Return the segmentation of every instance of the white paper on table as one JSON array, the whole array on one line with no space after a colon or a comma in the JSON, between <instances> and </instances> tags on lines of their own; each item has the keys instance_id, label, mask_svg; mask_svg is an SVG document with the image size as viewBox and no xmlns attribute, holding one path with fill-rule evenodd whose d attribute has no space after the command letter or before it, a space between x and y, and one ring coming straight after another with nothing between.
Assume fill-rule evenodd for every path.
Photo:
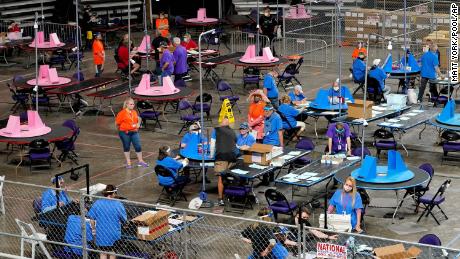
<instances>
[{"instance_id":1,"label":"white paper on table","mask_svg":"<svg viewBox=\"0 0 460 259\"><path fill-rule=\"evenodd\" d=\"M249 172L244 170L238 169L232 169L231 172L238 174L242 174L242 175L250 173Z\"/></svg>"},{"instance_id":2,"label":"white paper on table","mask_svg":"<svg viewBox=\"0 0 460 259\"><path fill-rule=\"evenodd\" d=\"M410 118L408 117L402 116L404 117L399 117L399 119L403 121L410 120Z\"/></svg>"},{"instance_id":3,"label":"white paper on table","mask_svg":"<svg viewBox=\"0 0 460 259\"><path fill-rule=\"evenodd\" d=\"M339 114L339 112L325 111L326 112L321 112L322 115L335 115Z\"/></svg>"},{"instance_id":4,"label":"white paper on table","mask_svg":"<svg viewBox=\"0 0 460 259\"><path fill-rule=\"evenodd\" d=\"M188 50L187 52L191 54L195 55L199 54L199 52L194 50Z\"/></svg>"},{"instance_id":5,"label":"white paper on table","mask_svg":"<svg viewBox=\"0 0 460 259\"><path fill-rule=\"evenodd\" d=\"M389 126L392 124L388 122L384 122L379 124L382 126Z\"/></svg>"},{"instance_id":6,"label":"white paper on table","mask_svg":"<svg viewBox=\"0 0 460 259\"><path fill-rule=\"evenodd\" d=\"M295 178L283 178L284 181L292 183L300 181L299 179Z\"/></svg>"},{"instance_id":7,"label":"white paper on table","mask_svg":"<svg viewBox=\"0 0 460 259\"><path fill-rule=\"evenodd\" d=\"M260 170L265 169L269 166L264 166L256 164L252 164L248 166L251 168L258 169Z\"/></svg>"},{"instance_id":8,"label":"white paper on table","mask_svg":"<svg viewBox=\"0 0 460 259\"><path fill-rule=\"evenodd\" d=\"M400 127L404 125L402 124L395 123L390 125L393 127Z\"/></svg>"},{"instance_id":9,"label":"white paper on table","mask_svg":"<svg viewBox=\"0 0 460 259\"><path fill-rule=\"evenodd\" d=\"M418 114L416 113L411 113L413 112L405 114L405 116L415 116Z\"/></svg>"},{"instance_id":10,"label":"white paper on table","mask_svg":"<svg viewBox=\"0 0 460 259\"><path fill-rule=\"evenodd\" d=\"M206 162L205 161L204 166L209 167L214 167L214 162ZM200 163L200 166L203 166L203 163Z\"/></svg>"},{"instance_id":11,"label":"white paper on table","mask_svg":"<svg viewBox=\"0 0 460 259\"><path fill-rule=\"evenodd\" d=\"M387 109L384 107L378 106L374 106L373 105L372 110L380 111L384 111Z\"/></svg>"},{"instance_id":12,"label":"white paper on table","mask_svg":"<svg viewBox=\"0 0 460 259\"><path fill-rule=\"evenodd\" d=\"M384 113L380 111L372 111L372 114L378 115L379 114Z\"/></svg>"},{"instance_id":13,"label":"white paper on table","mask_svg":"<svg viewBox=\"0 0 460 259\"><path fill-rule=\"evenodd\" d=\"M288 153L288 155L297 156L301 154L301 151L292 151Z\"/></svg>"},{"instance_id":14,"label":"white paper on table","mask_svg":"<svg viewBox=\"0 0 460 259\"><path fill-rule=\"evenodd\" d=\"M311 181L316 181L321 179L321 177L312 177L307 180Z\"/></svg>"},{"instance_id":15,"label":"white paper on table","mask_svg":"<svg viewBox=\"0 0 460 259\"><path fill-rule=\"evenodd\" d=\"M395 123L395 122L399 122L401 120L397 119L389 119L388 122Z\"/></svg>"},{"instance_id":16,"label":"white paper on table","mask_svg":"<svg viewBox=\"0 0 460 259\"><path fill-rule=\"evenodd\" d=\"M297 178L297 179L304 180L308 179L309 178L313 176L305 175L299 175Z\"/></svg>"},{"instance_id":17,"label":"white paper on table","mask_svg":"<svg viewBox=\"0 0 460 259\"><path fill-rule=\"evenodd\" d=\"M288 160L293 158L296 156L287 154L280 157L281 158L285 160Z\"/></svg>"},{"instance_id":18,"label":"white paper on table","mask_svg":"<svg viewBox=\"0 0 460 259\"><path fill-rule=\"evenodd\" d=\"M290 173L286 175L281 178L296 178L299 176L296 174Z\"/></svg>"},{"instance_id":19,"label":"white paper on table","mask_svg":"<svg viewBox=\"0 0 460 259\"><path fill-rule=\"evenodd\" d=\"M310 176L315 176L319 174L317 173L309 172L305 172L301 175L309 176L312 177Z\"/></svg>"},{"instance_id":20,"label":"white paper on table","mask_svg":"<svg viewBox=\"0 0 460 259\"><path fill-rule=\"evenodd\" d=\"M173 225L177 225L175 226L182 224L183 222L182 220L169 218L168 220L169 224Z\"/></svg>"},{"instance_id":21,"label":"white paper on table","mask_svg":"<svg viewBox=\"0 0 460 259\"><path fill-rule=\"evenodd\" d=\"M412 113L420 113L424 112L424 110L411 110Z\"/></svg>"},{"instance_id":22,"label":"white paper on table","mask_svg":"<svg viewBox=\"0 0 460 259\"><path fill-rule=\"evenodd\" d=\"M358 156L352 156L345 158L350 161L353 161L358 160L362 157Z\"/></svg>"}]
</instances>

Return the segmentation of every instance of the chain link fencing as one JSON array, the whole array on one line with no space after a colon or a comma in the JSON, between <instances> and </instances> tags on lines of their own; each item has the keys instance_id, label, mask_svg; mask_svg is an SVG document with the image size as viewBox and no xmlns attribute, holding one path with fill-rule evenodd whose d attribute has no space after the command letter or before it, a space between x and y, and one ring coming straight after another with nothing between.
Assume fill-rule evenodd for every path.
<instances>
[{"instance_id":1,"label":"chain link fencing","mask_svg":"<svg viewBox=\"0 0 460 259\"><path fill-rule=\"evenodd\" d=\"M338 245L347 251L348 258L367 258L372 256L373 249L390 245L401 244L407 249L414 246L421 250L421 254L416 258L454 258L459 254L460 250L350 233L340 233L323 229L297 225L280 224L263 220L208 213L200 211L175 208L157 204L155 205L108 197L88 195L82 192L58 190L63 204L57 208L45 209L57 188L7 181L3 181L3 200L5 204L5 214L0 217L0 257L5 258L78 258L98 258L99 254L110 254L124 258L255 258L267 254L271 254L280 258L315 258L319 244L324 243ZM314 224L315 218L312 214L310 221ZM40 207L38 197L43 197ZM36 250L32 256L32 246Z\"/></svg>"}]
</instances>

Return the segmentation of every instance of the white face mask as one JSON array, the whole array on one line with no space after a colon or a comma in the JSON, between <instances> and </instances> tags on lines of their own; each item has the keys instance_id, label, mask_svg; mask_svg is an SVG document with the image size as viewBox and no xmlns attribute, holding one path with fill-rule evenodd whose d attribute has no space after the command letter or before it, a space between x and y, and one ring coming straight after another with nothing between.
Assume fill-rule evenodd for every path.
<instances>
[{"instance_id":1,"label":"white face mask","mask_svg":"<svg viewBox=\"0 0 460 259\"><path fill-rule=\"evenodd\" d=\"M339 89L339 87L338 86L334 86L333 89L334 91L338 91Z\"/></svg>"},{"instance_id":2,"label":"white face mask","mask_svg":"<svg viewBox=\"0 0 460 259\"><path fill-rule=\"evenodd\" d=\"M344 187L344 191L348 193L352 191L352 187L345 185Z\"/></svg>"},{"instance_id":3,"label":"white face mask","mask_svg":"<svg viewBox=\"0 0 460 259\"><path fill-rule=\"evenodd\" d=\"M264 14L267 18L268 16L269 18L270 14L269 12L265 12Z\"/></svg>"},{"instance_id":4,"label":"white face mask","mask_svg":"<svg viewBox=\"0 0 460 259\"><path fill-rule=\"evenodd\" d=\"M164 18L164 15L160 15L159 18L162 19Z\"/></svg>"}]
</instances>

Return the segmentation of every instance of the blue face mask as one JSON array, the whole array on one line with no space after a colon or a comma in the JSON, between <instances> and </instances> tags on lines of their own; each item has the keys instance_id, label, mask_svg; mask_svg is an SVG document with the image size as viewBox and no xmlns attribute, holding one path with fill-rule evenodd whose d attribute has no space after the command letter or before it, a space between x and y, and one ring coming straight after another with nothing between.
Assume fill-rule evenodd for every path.
<instances>
[{"instance_id":1,"label":"blue face mask","mask_svg":"<svg viewBox=\"0 0 460 259\"><path fill-rule=\"evenodd\" d=\"M335 131L336 129L336 133L342 135L344 133L344 129L343 128L341 129L337 129L336 127Z\"/></svg>"}]
</instances>

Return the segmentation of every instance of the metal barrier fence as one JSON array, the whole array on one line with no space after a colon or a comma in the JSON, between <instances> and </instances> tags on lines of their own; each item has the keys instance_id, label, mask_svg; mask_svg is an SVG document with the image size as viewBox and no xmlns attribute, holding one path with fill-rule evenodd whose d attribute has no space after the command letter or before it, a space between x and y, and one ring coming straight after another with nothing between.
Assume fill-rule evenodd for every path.
<instances>
[{"instance_id":1,"label":"metal barrier fence","mask_svg":"<svg viewBox=\"0 0 460 259\"><path fill-rule=\"evenodd\" d=\"M418 258L453 258L459 254L459 250L450 248L431 246L402 241L348 233L339 233L318 228L306 227L302 232L299 225L287 225L252 219L207 213L199 211L135 202L126 200L87 195L82 192L66 191L67 195L76 202L67 202L63 195L63 189L59 189L61 199L66 205L43 212L35 201L45 193L53 197L55 189L50 187L7 181L3 181L3 200L5 204L5 213L0 218L0 257L5 258L18 258L31 255L32 251L31 246L35 248L35 254L39 254L46 258L68 258L73 255L77 257L91 258L100 253L113 254L125 258L244 258L254 253L259 255L270 250L283 258L306 258L307 254L316 255L318 242L343 246L350 258L359 257L369 257L374 248L401 243L407 249L413 245L422 251ZM45 208L48 203L46 197L41 205ZM132 220L142 214L144 219L137 218L137 224Z\"/></svg>"},{"instance_id":2,"label":"metal barrier fence","mask_svg":"<svg viewBox=\"0 0 460 259\"><path fill-rule=\"evenodd\" d=\"M328 60L327 45L326 41L322 40L315 39L301 38L296 38L285 37L281 38L274 38L271 45L276 51L276 53L282 56L297 55L303 56L304 60L304 65L308 66L317 67L327 67Z\"/></svg>"},{"instance_id":3,"label":"metal barrier fence","mask_svg":"<svg viewBox=\"0 0 460 259\"><path fill-rule=\"evenodd\" d=\"M231 53L240 52L245 52L248 45L255 44L256 44L257 40L257 34L249 33L238 31L232 31L230 34ZM264 35L259 35L259 43L261 48L265 47L270 46L270 41L268 37Z\"/></svg>"}]
</instances>

